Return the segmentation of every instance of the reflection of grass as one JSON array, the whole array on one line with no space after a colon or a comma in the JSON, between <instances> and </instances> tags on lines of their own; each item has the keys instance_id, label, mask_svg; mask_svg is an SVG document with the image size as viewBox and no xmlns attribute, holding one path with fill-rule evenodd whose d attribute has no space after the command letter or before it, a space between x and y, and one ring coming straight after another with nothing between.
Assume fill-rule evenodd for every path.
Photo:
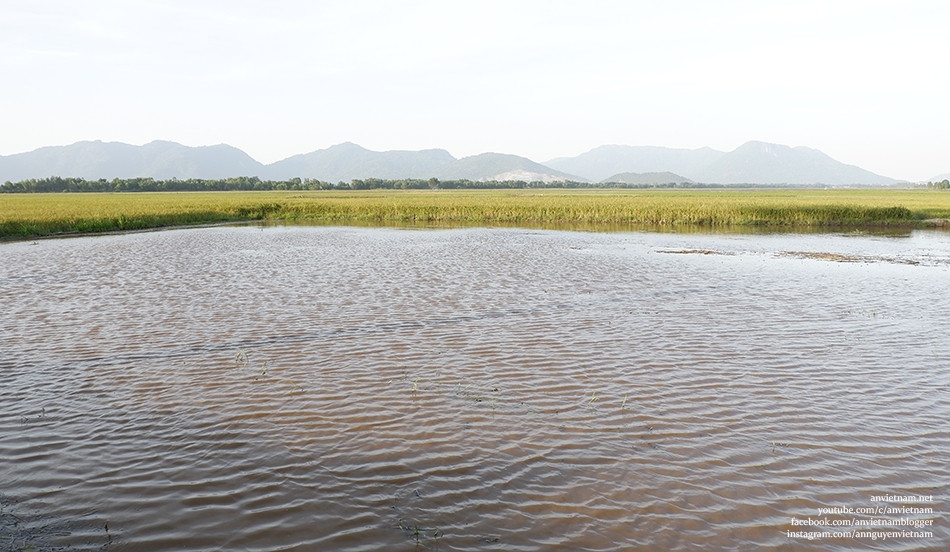
<instances>
[{"instance_id":1,"label":"reflection of grass","mask_svg":"<svg viewBox=\"0 0 950 552\"><path fill-rule=\"evenodd\" d=\"M873 262L882 262L896 264L902 264L917 265L920 261L873 256L866 256L844 255L834 253L822 252L786 251L782 255L796 258L825 260L846 263L855 263L862 262L866 263Z\"/></svg>"},{"instance_id":2,"label":"reflection of grass","mask_svg":"<svg viewBox=\"0 0 950 552\"><path fill-rule=\"evenodd\" d=\"M716 251L708 250L698 250L692 249L690 250L664 250L659 252L665 253L680 254L694 254L713 255L722 254Z\"/></svg>"},{"instance_id":3,"label":"reflection of grass","mask_svg":"<svg viewBox=\"0 0 950 552\"><path fill-rule=\"evenodd\" d=\"M790 251L785 253L785 255L794 257L827 260L842 262L861 262L863 258L850 255L844 255L822 252L796 252Z\"/></svg>"},{"instance_id":4,"label":"reflection of grass","mask_svg":"<svg viewBox=\"0 0 950 552\"><path fill-rule=\"evenodd\" d=\"M688 225L715 226L731 225L810 226L897 224L919 225L923 219L950 218L950 195L918 190L806 190L544 190L544 194L526 195L516 190L366 191L155 193L0 194L0 237L25 237L68 232L100 232L231 221L270 219L309 219L350 221L450 223L551 223Z\"/></svg>"}]
</instances>

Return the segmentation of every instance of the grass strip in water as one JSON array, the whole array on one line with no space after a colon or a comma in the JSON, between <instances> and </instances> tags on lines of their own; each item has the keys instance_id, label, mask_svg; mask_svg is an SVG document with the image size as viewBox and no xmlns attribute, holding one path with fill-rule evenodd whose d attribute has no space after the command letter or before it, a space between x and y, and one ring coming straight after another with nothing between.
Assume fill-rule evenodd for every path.
<instances>
[{"instance_id":1,"label":"grass strip in water","mask_svg":"<svg viewBox=\"0 0 950 552\"><path fill-rule=\"evenodd\" d=\"M89 233L135 230L174 226L271 219L275 220L374 221L381 224L401 222L426 223L557 223L731 226L920 226L935 225L927 220L950 218L950 193L930 190L769 190L485 190L220 192L0 194L0 238L25 238L68 233Z\"/></svg>"}]
</instances>

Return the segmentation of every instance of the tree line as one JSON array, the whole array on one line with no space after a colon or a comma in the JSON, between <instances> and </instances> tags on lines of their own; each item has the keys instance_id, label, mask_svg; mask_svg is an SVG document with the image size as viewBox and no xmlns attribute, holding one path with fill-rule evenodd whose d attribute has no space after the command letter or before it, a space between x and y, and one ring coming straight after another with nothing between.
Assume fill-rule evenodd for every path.
<instances>
[{"instance_id":1,"label":"tree line","mask_svg":"<svg viewBox=\"0 0 950 552\"><path fill-rule=\"evenodd\" d=\"M7 193L114 192L242 191L293 190L316 190L337 188L331 183L315 180L295 178L283 181L263 181L256 177L236 177L224 179L178 179L158 180L148 177L106 180L107 179L87 180L83 178L61 177L53 177L39 179L30 179L17 182L7 182L0 186L0 192Z\"/></svg>"},{"instance_id":2,"label":"tree line","mask_svg":"<svg viewBox=\"0 0 950 552\"><path fill-rule=\"evenodd\" d=\"M633 184L617 182L594 183L570 181L549 182L514 180L502 181L440 180L435 178L425 179L404 179L390 180L374 178L354 179L349 182L332 183L315 179L262 180L257 177L235 177L223 179L178 179L158 180L148 177L88 180L81 178L50 177L41 179L30 179L17 182L6 181L0 188L0 193L121 192L233 191L322 190L425 189L525 189L529 188L598 189L727 188L762 187L788 187L767 185L729 185L677 182L650 184ZM945 181L937 185L947 185Z\"/></svg>"}]
</instances>

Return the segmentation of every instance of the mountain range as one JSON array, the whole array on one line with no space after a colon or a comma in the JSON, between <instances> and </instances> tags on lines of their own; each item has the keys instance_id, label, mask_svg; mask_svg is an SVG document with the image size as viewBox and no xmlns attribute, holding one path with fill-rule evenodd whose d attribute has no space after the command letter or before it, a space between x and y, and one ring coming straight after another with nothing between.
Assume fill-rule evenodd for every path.
<instances>
[{"instance_id":1,"label":"mountain range","mask_svg":"<svg viewBox=\"0 0 950 552\"><path fill-rule=\"evenodd\" d=\"M51 176L80 177L90 180L119 178L150 177L158 179L185 178L216 178L258 174L265 166L241 150L224 144L212 146L191 147L168 141L154 141L141 146L137 146L116 142L84 141L65 146L43 147L30 152L0 157L0 182L13 182L34 178L43 178Z\"/></svg>"},{"instance_id":2,"label":"mountain range","mask_svg":"<svg viewBox=\"0 0 950 552\"><path fill-rule=\"evenodd\" d=\"M284 180L297 177L333 182L372 178L392 179L492 180L624 182L642 184L676 182L697 182L713 184L807 184L845 185L895 184L900 181L839 162L815 149L750 141L728 153L709 148L683 149L648 146L604 145L574 157L555 158L542 164L520 156L498 153L486 153L457 159L444 149L375 152L349 142L263 165L241 150L225 144L211 146L191 147L168 141L155 141L139 146L115 142L85 141L66 146L45 147L29 152L0 157L0 183L55 176L84 178L88 180L143 177L159 179L216 179L240 176L255 176L267 180Z\"/></svg>"},{"instance_id":3,"label":"mountain range","mask_svg":"<svg viewBox=\"0 0 950 552\"><path fill-rule=\"evenodd\" d=\"M859 184L897 184L898 180L875 174L856 166L839 162L817 150L805 147L792 147L755 141L750 141L729 152L722 152L706 147L692 150L645 146L605 145L572 158L559 158L548 161L546 165L556 169L580 175L593 180L602 180L622 171L644 173L668 171L696 182L723 184L819 184L836 185Z\"/></svg>"}]
</instances>

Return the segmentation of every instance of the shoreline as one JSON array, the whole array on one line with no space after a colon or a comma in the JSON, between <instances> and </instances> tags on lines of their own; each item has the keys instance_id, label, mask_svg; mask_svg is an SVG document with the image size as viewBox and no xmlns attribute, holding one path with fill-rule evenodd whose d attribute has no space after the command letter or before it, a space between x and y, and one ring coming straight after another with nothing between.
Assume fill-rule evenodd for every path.
<instances>
[{"instance_id":1,"label":"shoreline","mask_svg":"<svg viewBox=\"0 0 950 552\"><path fill-rule=\"evenodd\" d=\"M502 221L486 221L482 223L469 223L465 221L438 221L437 225L430 221L419 221L415 224L402 220L374 220L351 218L304 219L300 218L277 218L273 219L251 219L189 224L165 225L131 229L121 229L98 231L70 231L24 236L0 235L0 243L145 233L158 231L266 224L273 225L291 223L300 223L318 226L369 226L385 228L414 228L443 229L477 227L522 227L528 229L550 226L569 228L552 228L567 231L606 231L666 230L673 232L687 228L694 230L752 230L771 230L777 232L825 231L832 232L846 228L853 230L913 230L950 228L950 219L928 219L917 222L901 223L857 223L845 222L816 225L802 224L789 225L785 224L713 225L664 223L614 223L610 222L594 223L582 221L559 220L506 222ZM628 227L618 230L610 229L609 227Z\"/></svg>"}]
</instances>

